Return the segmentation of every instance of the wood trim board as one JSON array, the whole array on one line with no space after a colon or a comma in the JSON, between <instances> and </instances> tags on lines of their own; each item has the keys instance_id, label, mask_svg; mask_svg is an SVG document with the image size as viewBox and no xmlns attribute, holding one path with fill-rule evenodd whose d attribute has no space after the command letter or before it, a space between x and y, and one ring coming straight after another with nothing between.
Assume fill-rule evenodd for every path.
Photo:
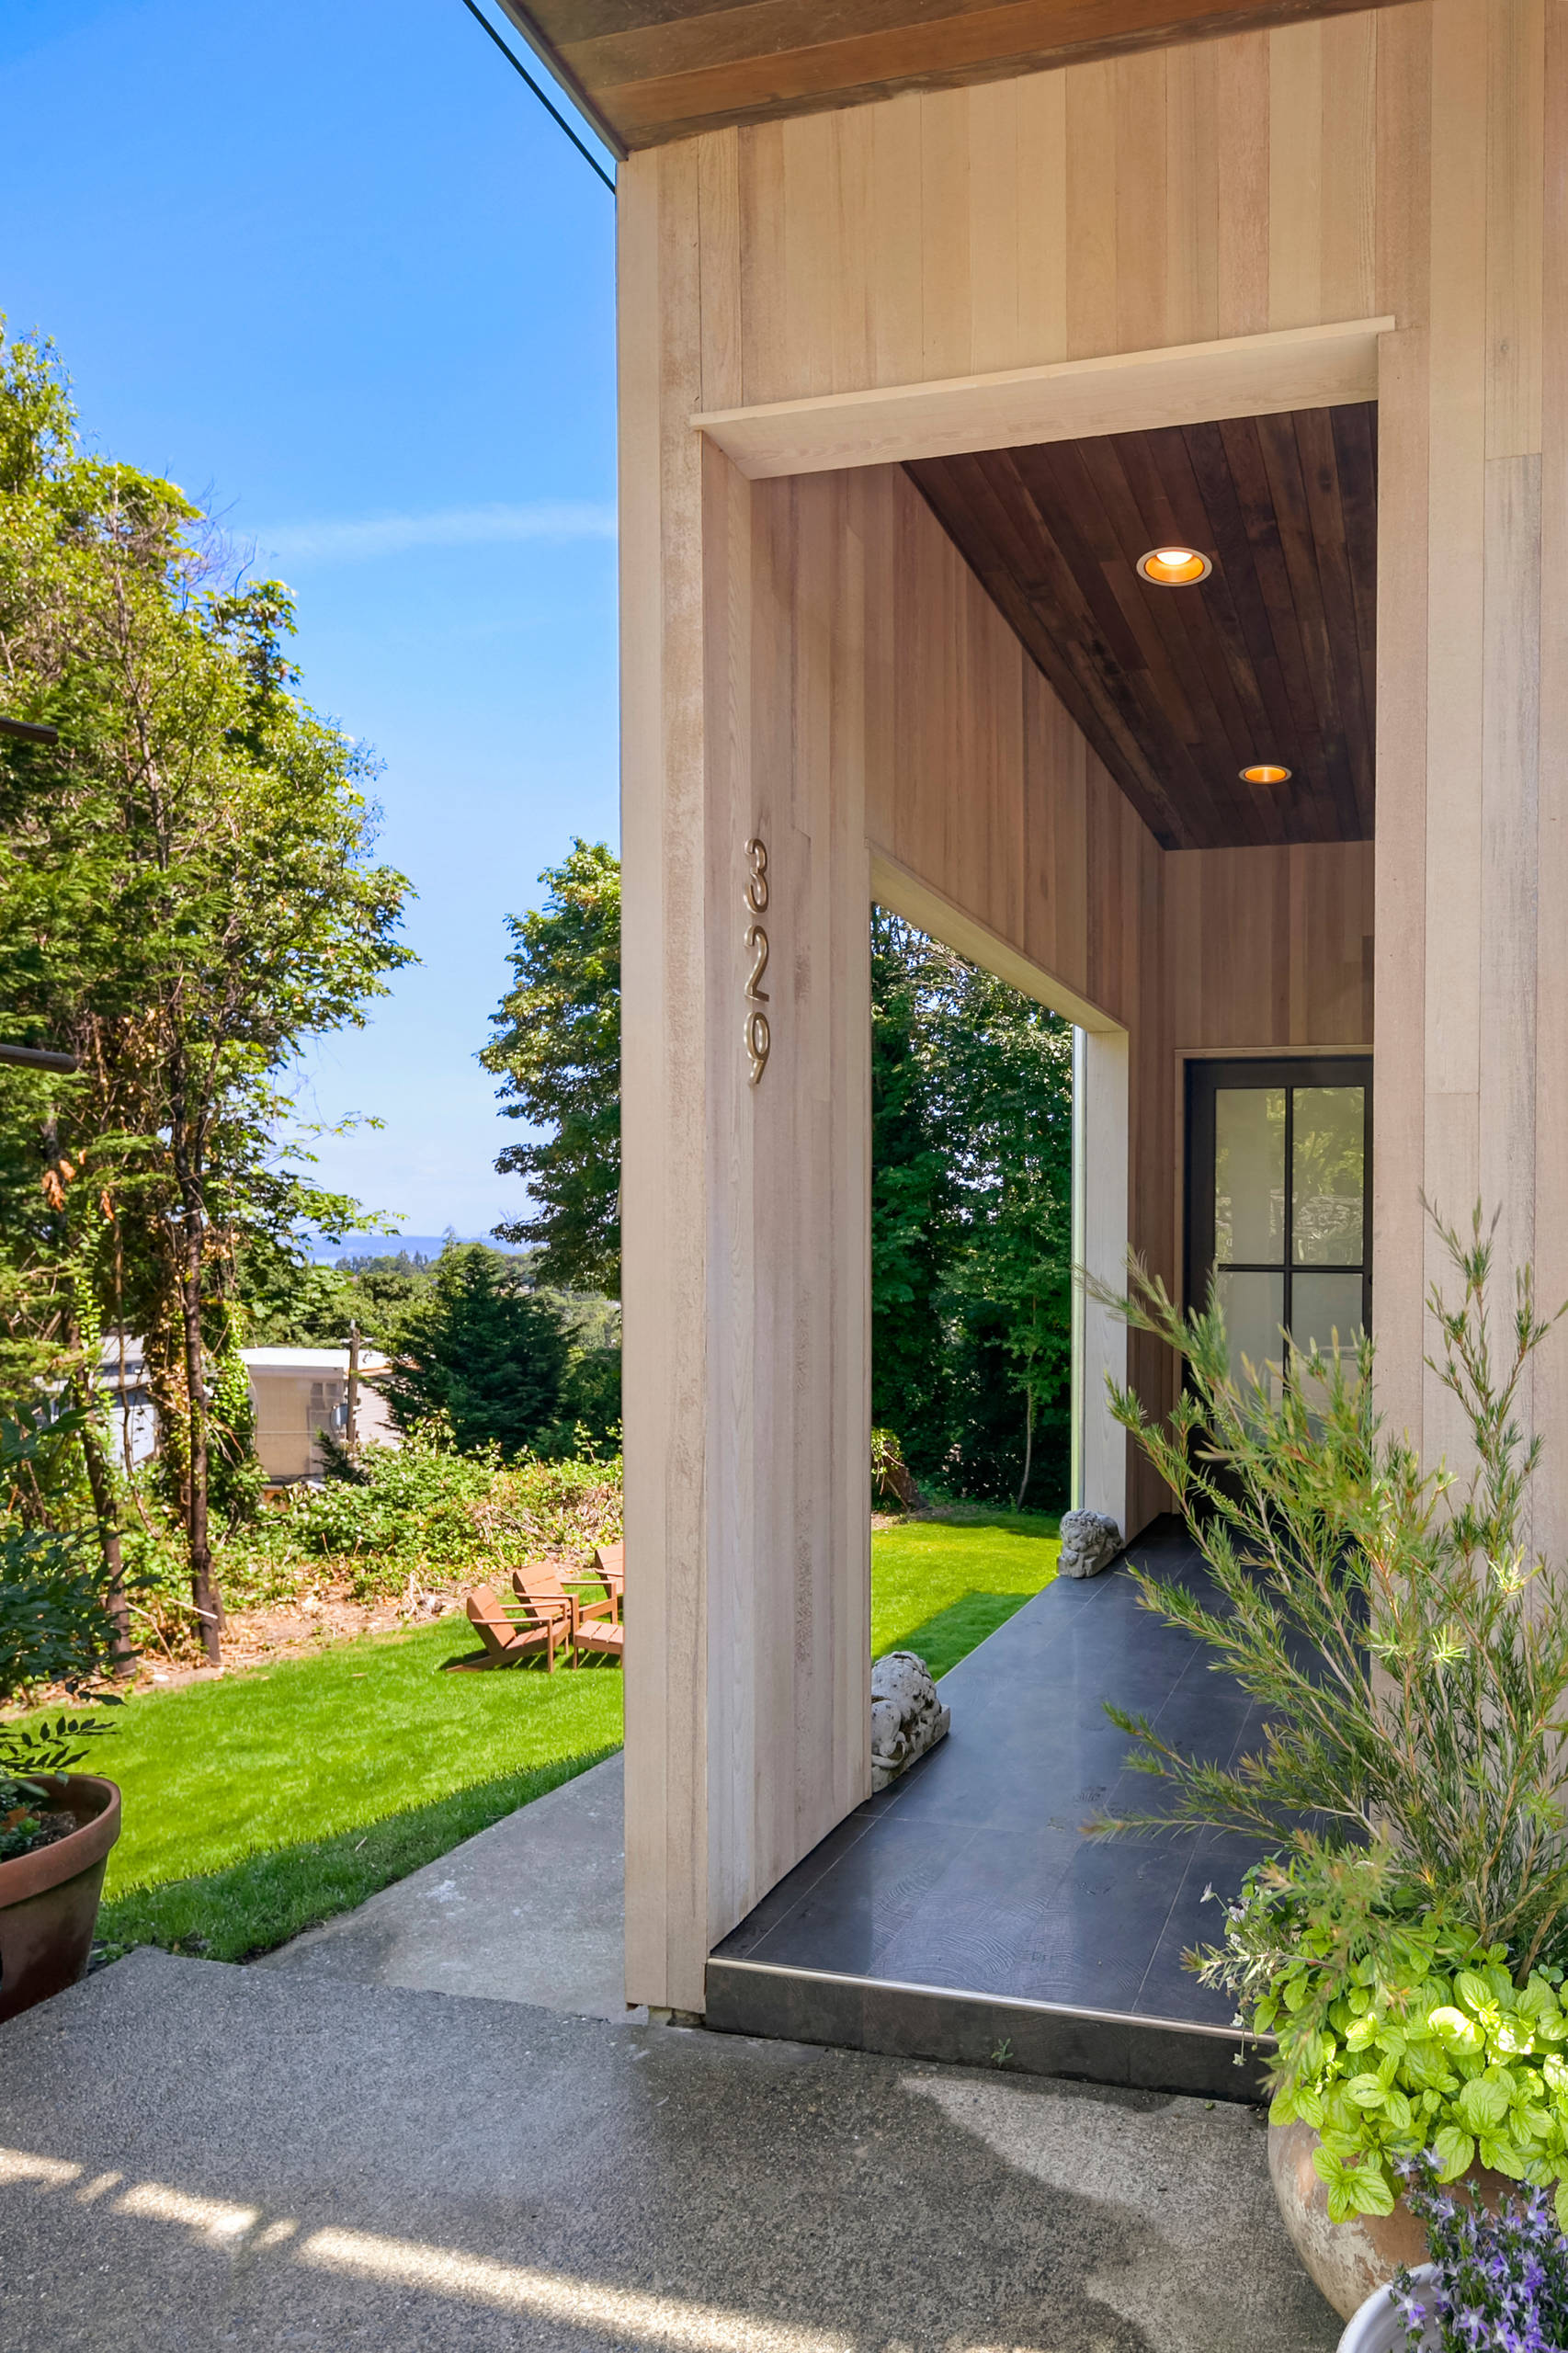
<instances>
[{"instance_id":1,"label":"wood trim board","mask_svg":"<svg viewBox=\"0 0 1568 2353\"><path fill-rule=\"evenodd\" d=\"M961 907L885 853L873 847L870 856L871 896L878 904L1053 1012L1091 1033L1126 1035L1123 1027L1101 1008L1043 970Z\"/></svg>"},{"instance_id":2,"label":"wood trim board","mask_svg":"<svg viewBox=\"0 0 1568 2353\"><path fill-rule=\"evenodd\" d=\"M1385 315L978 374L697 413L690 419L751 480L969 453L1172 425L1201 423L1377 399L1380 338L1397 324Z\"/></svg>"}]
</instances>

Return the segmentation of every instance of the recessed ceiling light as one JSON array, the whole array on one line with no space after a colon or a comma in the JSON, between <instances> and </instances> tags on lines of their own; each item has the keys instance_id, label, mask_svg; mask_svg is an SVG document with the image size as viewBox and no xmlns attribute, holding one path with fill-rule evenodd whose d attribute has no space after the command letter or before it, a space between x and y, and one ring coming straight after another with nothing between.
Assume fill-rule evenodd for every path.
<instances>
[{"instance_id":1,"label":"recessed ceiling light","mask_svg":"<svg viewBox=\"0 0 1568 2353\"><path fill-rule=\"evenodd\" d=\"M1290 781L1291 774L1290 767L1275 763L1259 763L1244 767L1239 773L1241 780L1256 786L1280 786Z\"/></svg>"},{"instance_id":2,"label":"recessed ceiling light","mask_svg":"<svg viewBox=\"0 0 1568 2353\"><path fill-rule=\"evenodd\" d=\"M1178 545L1166 545L1149 551L1139 561L1136 568L1141 576L1153 585L1171 586L1193 585L1208 577L1212 570L1211 561L1194 548Z\"/></svg>"}]
</instances>

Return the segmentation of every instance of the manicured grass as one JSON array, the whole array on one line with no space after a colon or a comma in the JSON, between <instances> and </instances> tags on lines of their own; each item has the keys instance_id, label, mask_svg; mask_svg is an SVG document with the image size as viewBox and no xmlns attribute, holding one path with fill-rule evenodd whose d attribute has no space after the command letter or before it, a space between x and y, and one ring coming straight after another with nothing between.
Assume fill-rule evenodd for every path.
<instances>
[{"instance_id":1,"label":"manicured grass","mask_svg":"<svg viewBox=\"0 0 1568 2353\"><path fill-rule=\"evenodd\" d=\"M872 1546L872 1657L898 1649L914 1650L939 1677L1007 1620L1028 1598L1053 1579L1060 1552L1055 1517L997 1511L958 1520L918 1520L876 1532Z\"/></svg>"},{"instance_id":2,"label":"manicured grass","mask_svg":"<svg viewBox=\"0 0 1568 2353\"><path fill-rule=\"evenodd\" d=\"M613 1667L447 1675L442 1663L472 1648L465 1624L449 1620L412 1633L336 1644L315 1656L132 1699L88 1763L118 1781L124 1794L124 1833L111 1859L99 1934L107 1946L148 1942L231 1961L267 1949L378 1891L612 1752L621 1742L621 1674ZM913 1648L941 1676L1055 1575L1058 1549L1054 1518L994 1511L951 1521L919 1521L878 1532L873 1540L873 1651Z\"/></svg>"},{"instance_id":3,"label":"manicured grass","mask_svg":"<svg viewBox=\"0 0 1568 2353\"><path fill-rule=\"evenodd\" d=\"M447 1620L410 1634L339 1643L317 1656L133 1699L89 1761L121 1786L125 1829L111 1857L99 1938L109 1944L149 1941L233 1961L268 1948L365 1897L615 1750L621 1739L621 1677L618 1667L592 1666L549 1676L532 1666L483 1675L440 1673L443 1661L472 1649L466 1623Z\"/></svg>"}]
</instances>

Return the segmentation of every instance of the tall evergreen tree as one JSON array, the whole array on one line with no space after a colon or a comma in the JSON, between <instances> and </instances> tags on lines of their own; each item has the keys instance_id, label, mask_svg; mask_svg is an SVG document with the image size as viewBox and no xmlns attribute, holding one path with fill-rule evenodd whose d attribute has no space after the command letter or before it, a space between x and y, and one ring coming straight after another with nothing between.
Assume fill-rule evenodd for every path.
<instances>
[{"instance_id":1,"label":"tall evergreen tree","mask_svg":"<svg viewBox=\"0 0 1568 2353\"><path fill-rule=\"evenodd\" d=\"M568 1357L568 1335L558 1303L528 1288L500 1255L478 1244L448 1247L437 1262L429 1289L402 1317L397 1370L380 1382L396 1418L405 1428L420 1419L445 1415L460 1451L494 1443L509 1458L529 1446L559 1420Z\"/></svg>"}]
</instances>

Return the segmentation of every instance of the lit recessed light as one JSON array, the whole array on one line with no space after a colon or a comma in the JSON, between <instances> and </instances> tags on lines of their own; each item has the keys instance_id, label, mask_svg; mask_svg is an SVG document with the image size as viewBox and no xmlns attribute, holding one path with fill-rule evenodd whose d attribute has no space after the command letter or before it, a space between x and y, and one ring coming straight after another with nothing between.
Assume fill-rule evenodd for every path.
<instances>
[{"instance_id":1,"label":"lit recessed light","mask_svg":"<svg viewBox=\"0 0 1568 2353\"><path fill-rule=\"evenodd\" d=\"M1241 780L1256 786L1280 786L1290 781L1291 774L1290 767L1275 763L1259 763L1244 767L1239 773Z\"/></svg>"},{"instance_id":2,"label":"lit recessed light","mask_svg":"<svg viewBox=\"0 0 1568 2353\"><path fill-rule=\"evenodd\" d=\"M1196 550L1186 546L1172 545L1152 549L1139 560L1136 569L1142 577L1153 584L1170 586L1193 585L1208 577L1212 570L1211 560Z\"/></svg>"}]
</instances>

